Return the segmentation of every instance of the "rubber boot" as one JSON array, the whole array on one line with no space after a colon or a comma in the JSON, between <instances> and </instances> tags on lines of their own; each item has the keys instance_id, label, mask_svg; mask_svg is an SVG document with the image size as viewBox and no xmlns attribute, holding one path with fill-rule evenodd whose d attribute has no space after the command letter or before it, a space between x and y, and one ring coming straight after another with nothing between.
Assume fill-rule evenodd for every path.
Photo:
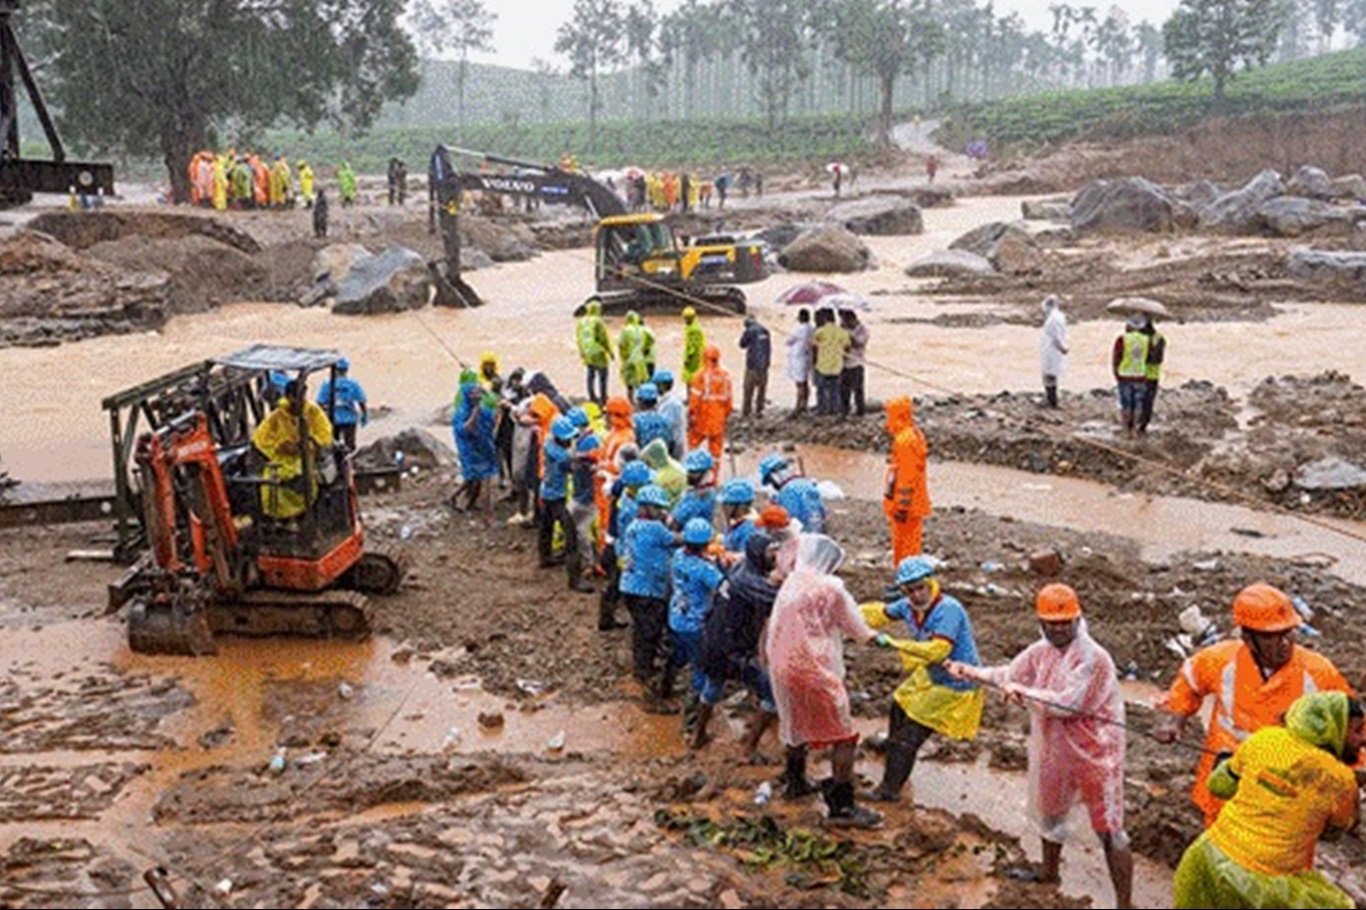
<instances>
[{"instance_id":1,"label":"rubber boot","mask_svg":"<svg viewBox=\"0 0 1366 910\"><path fill-rule=\"evenodd\" d=\"M807 753L805 748L788 747L786 752L785 769L783 781L784 787L782 796L786 800L797 800L819 792L822 788L809 780L806 775Z\"/></svg>"},{"instance_id":2,"label":"rubber boot","mask_svg":"<svg viewBox=\"0 0 1366 910\"><path fill-rule=\"evenodd\" d=\"M869 829L881 827L883 820L882 814L866 807L856 805L854 799L854 786L852 781L840 781L831 785L825 793L825 799L828 809L826 825L840 827L855 827Z\"/></svg>"},{"instance_id":3,"label":"rubber boot","mask_svg":"<svg viewBox=\"0 0 1366 910\"><path fill-rule=\"evenodd\" d=\"M609 588L605 588L600 594L597 627L598 631L606 632L627 627L627 623L619 621L616 616L616 605L613 593Z\"/></svg>"},{"instance_id":4,"label":"rubber boot","mask_svg":"<svg viewBox=\"0 0 1366 910\"><path fill-rule=\"evenodd\" d=\"M697 708L695 726L689 741L689 748L696 750L701 749L710 742L712 737L708 730L709 725L714 713L714 707L703 702L699 702Z\"/></svg>"},{"instance_id":5,"label":"rubber boot","mask_svg":"<svg viewBox=\"0 0 1366 910\"><path fill-rule=\"evenodd\" d=\"M1055 409L1059 407L1058 388L1056 385L1045 385L1046 398L1048 407Z\"/></svg>"},{"instance_id":6,"label":"rubber boot","mask_svg":"<svg viewBox=\"0 0 1366 910\"><path fill-rule=\"evenodd\" d=\"M886 748L884 775L880 785L864 794L867 799L882 802L900 802L901 792L913 769L916 759L915 753L894 741L889 741Z\"/></svg>"}]
</instances>

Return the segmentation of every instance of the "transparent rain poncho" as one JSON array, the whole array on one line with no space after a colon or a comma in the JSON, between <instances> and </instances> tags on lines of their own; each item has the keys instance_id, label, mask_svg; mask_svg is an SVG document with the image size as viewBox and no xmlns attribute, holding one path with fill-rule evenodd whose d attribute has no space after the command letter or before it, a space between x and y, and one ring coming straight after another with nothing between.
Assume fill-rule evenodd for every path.
<instances>
[{"instance_id":1,"label":"transparent rain poncho","mask_svg":"<svg viewBox=\"0 0 1366 910\"><path fill-rule=\"evenodd\" d=\"M640 457L655 473L652 482L664 488L670 495L671 504L677 503L687 486L687 476L681 464L669 455L666 443L661 439L654 439L641 450Z\"/></svg>"},{"instance_id":2,"label":"transparent rain poncho","mask_svg":"<svg viewBox=\"0 0 1366 910\"><path fill-rule=\"evenodd\" d=\"M1123 829L1125 740L1124 707L1112 658L1087 632L1084 620L1078 620L1075 640L1062 650L1041 639L1016 656L1008 666L984 668L983 672L994 685L1012 683L1022 687L1030 717L1028 779L1030 816L1042 838L1059 843L1067 838L1067 818L1073 806L1085 800L1094 831L1119 834Z\"/></svg>"},{"instance_id":3,"label":"transparent rain poncho","mask_svg":"<svg viewBox=\"0 0 1366 910\"><path fill-rule=\"evenodd\" d=\"M844 684L843 637L866 641L874 636L841 579L833 574L846 558L843 550L830 538L823 535L803 535L797 540L794 565L777 594L767 630L764 650L778 708L780 737L786 745L834 743L854 736L848 693Z\"/></svg>"}]
</instances>

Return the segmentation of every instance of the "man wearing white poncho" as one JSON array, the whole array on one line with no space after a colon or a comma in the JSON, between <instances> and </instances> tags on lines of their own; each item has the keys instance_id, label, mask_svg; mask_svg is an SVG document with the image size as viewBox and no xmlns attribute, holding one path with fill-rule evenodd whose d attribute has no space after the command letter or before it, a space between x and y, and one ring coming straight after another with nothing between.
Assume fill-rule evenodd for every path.
<instances>
[{"instance_id":1,"label":"man wearing white poncho","mask_svg":"<svg viewBox=\"0 0 1366 910\"><path fill-rule=\"evenodd\" d=\"M1123 802L1125 745L1124 710L1112 657L1087 632L1075 590L1064 584L1049 584L1038 593L1036 607L1043 638L1016 656L1009 665L984 668L946 661L945 669L959 678L998 687L1008 699L1027 706L1030 716L1029 761L1029 811L1042 839L1043 865L1039 879L1057 882L1068 813L1078 801L1086 805L1092 827L1101 841L1116 894L1116 907L1131 907L1132 859L1123 825Z\"/></svg>"}]
</instances>

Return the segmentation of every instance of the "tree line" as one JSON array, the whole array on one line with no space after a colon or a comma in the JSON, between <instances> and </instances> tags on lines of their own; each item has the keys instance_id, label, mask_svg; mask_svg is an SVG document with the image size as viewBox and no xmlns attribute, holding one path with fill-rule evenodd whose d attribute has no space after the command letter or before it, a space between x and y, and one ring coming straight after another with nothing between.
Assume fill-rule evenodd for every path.
<instances>
[{"instance_id":1,"label":"tree line","mask_svg":"<svg viewBox=\"0 0 1366 910\"><path fill-rule=\"evenodd\" d=\"M603 116L637 121L757 115L770 133L793 113L875 113L885 137L898 111L939 109L954 103L1043 90L1210 76L1216 103L1241 68L1327 50L1340 32L1357 44L1366 36L1366 0L1184 0L1166 23L1135 22L1121 9L1054 3L1049 30L1029 30L1018 14L997 14L991 3L972 0L690 0L662 15L649 0L579 0L557 33L554 61L537 61L532 75L540 101L495 116L587 120L590 155ZM198 148L250 142L270 127L333 128L352 135L368 130L380 115L419 91L421 55L454 58L454 91L442 102L457 130L472 119L470 53L491 51L495 13L481 0L24 0L16 25L70 140L84 148L164 161L178 198L188 193L187 164ZM549 103L569 79L580 89L579 105Z\"/></svg>"}]
</instances>

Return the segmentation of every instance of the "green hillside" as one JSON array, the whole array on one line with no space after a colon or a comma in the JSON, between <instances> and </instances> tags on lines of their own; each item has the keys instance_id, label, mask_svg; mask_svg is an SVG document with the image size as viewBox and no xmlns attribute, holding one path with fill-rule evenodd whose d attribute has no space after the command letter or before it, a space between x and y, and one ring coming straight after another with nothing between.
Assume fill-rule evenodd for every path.
<instances>
[{"instance_id":1,"label":"green hillside","mask_svg":"<svg viewBox=\"0 0 1366 910\"><path fill-rule=\"evenodd\" d=\"M1212 114L1212 80L1205 79L1193 82L1168 82L1113 88L1053 92L1008 98L960 106L951 113L944 136L947 144L959 146L970 138L983 137L998 145L1024 147L1050 145L1083 139L1125 139L1143 135L1168 134L1191 126ZM1366 47L1240 72L1227 86L1222 115L1269 114L1312 111L1366 103Z\"/></svg>"}]
</instances>

